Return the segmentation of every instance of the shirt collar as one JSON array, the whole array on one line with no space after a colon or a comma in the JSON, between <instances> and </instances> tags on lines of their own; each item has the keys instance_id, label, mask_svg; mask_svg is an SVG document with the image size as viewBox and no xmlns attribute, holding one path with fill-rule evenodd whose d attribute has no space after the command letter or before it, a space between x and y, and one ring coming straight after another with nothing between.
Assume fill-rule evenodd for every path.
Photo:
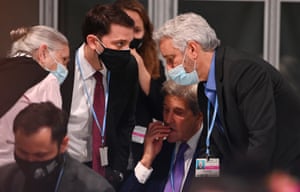
<instances>
[{"instance_id":1,"label":"shirt collar","mask_svg":"<svg viewBox=\"0 0 300 192\"><path fill-rule=\"evenodd\" d=\"M216 91L215 75L215 52L214 52L211 63L209 72L208 77L208 79L205 85L205 88L210 91Z\"/></svg>"},{"instance_id":2,"label":"shirt collar","mask_svg":"<svg viewBox=\"0 0 300 192\"><path fill-rule=\"evenodd\" d=\"M200 128L187 142L187 143L189 147L190 150L191 148L192 152L193 150L194 152L197 147L198 141L200 137L203 127L203 123L201 123L201 127ZM177 151L178 149L178 148L182 142L178 142L177 144L176 142Z\"/></svg>"}]
</instances>

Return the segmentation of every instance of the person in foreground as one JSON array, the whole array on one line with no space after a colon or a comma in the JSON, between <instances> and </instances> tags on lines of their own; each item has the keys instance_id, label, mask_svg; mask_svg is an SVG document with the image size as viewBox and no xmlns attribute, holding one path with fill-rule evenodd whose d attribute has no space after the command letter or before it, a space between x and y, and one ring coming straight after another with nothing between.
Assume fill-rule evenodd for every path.
<instances>
[{"instance_id":1,"label":"person in foreground","mask_svg":"<svg viewBox=\"0 0 300 192\"><path fill-rule=\"evenodd\" d=\"M101 176L95 172L71 157L66 152L68 143L67 130L67 116L65 113L50 102L43 102L41 103L34 103L30 104L17 115L14 121L13 129L15 137L15 157L16 163L8 164L0 168L0 192L88 192L105 192L114 191L113 187Z\"/></svg>"},{"instance_id":2,"label":"person in foreground","mask_svg":"<svg viewBox=\"0 0 300 192\"><path fill-rule=\"evenodd\" d=\"M0 104L0 166L14 161L14 157L13 153L14 149L14 137L12 129L14 119L18 112L32 102L37 102L50 101L60 108L62 107L62 100L60 90L60 85L68 75L68 71L66 67L68 63L70 54L68 40L63 34L53 28L42 25L37 25L28 27L21 27L11 31L10 35L13 41L8 57L0 59L0 90L1 88Z\"/></svg>"},{"instance_id":3,"label":"person in foreground","mask_svg":"<svg viewBox=\"0 0 300 192\"><path fill-rule=\"evenodd\" d=\"M221 159L221 171L228 172L235 169L236 165L245 162L251 162L267 172L274 170L285 170L300 177L300 132L298 120L300 116L300 103L298 97L288 83L274 67L262 59L234 49L229 47L220 46L220 41L217 37L215 32L203 17L194 13L184 13L166 22L156 33L155 37L159 42L160 50L167 63L166 65L168 76L179 84L187 84L199 83L198 90L198 99L200 107L204 114L204 123L209 129L206 139L211 143L207 148L214 146L221 155L214 154L213 149L206 155Z\"/></svg>"},{"instance_id":4,"label":"person in foreground","mask_svg":"<svg viewBox=\"0 0 300 192\"><path fill-rule=\"evenodd\" d=\"M198 106L197 97L197 84L187 86L177 85L173 80L169 80L164 83L162 90L164 95L163 114L164 122L157 121L149 124L145 139L143 156L135 168L133 173L123 185L121 191L144 191L157 191L173 191L177 192L182 191L189 191L190 183L195 177L196 159L201 157L204 152L200 146L204 146L205 138L203 138L202 128L203 116ZM157 159L158 154L162 154L171 158L168 164L164 164ZM169 167L167 174L155 174L161 170L159 169L164 169L164 167ZM164 147L168 146L166 142L173 143L171 151ZM181 169L181 173L179 175L177 169ZM181 160L181 167L179 164Z\"/></svg>"}]
</instances>

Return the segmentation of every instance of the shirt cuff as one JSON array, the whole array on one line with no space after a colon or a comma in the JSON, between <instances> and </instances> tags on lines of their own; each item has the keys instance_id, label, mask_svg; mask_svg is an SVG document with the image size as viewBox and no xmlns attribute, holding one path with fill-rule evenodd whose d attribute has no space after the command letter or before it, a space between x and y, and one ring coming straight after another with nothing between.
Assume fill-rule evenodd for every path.
<instances>
[{"instance_id":1,"label":"shirt cuff","mask_svg":"<svg viewBox=\"0 0 300 192\"><path fill-rule=\"evenodd\" d=\"M135 174L135 176L139 182L139 183L143 184L147 181L151 174L153 170L153 168L151 168L149 169L144 166L143 166L141 162L138 162L138 163L135 168L134 170Z\"/></svg>"}]
</instances>

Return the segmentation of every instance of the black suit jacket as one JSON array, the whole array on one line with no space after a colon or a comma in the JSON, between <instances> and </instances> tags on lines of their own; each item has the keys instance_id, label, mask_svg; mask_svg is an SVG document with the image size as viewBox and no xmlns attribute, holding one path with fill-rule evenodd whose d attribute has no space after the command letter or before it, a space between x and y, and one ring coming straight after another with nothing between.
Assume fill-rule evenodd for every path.
<instances>
[{"instance_id":1,"label":"black suit jacket","mask_svg":"<svg viewBox=\"0 0 300 192\"><path fill-rule=\"evenodd\" d=\"M101 176L86 166L80 163L76 160L72 158L66 153L66 157L63 175L57 192L113 192L114 190L112 186ZM0 192L23 192L24 185L25 179L23 174L16 163L5 165L2 167L0 167Z\"/></svg>"},{"instance_id":2,"label":"black suit jacket","mask_svg":"<svg viewBox=\"0 0 300 192\"><path fill-rule=\"evenodd\" d=\"M298 121L300 114L300 105L298 97L287 82L282 77L279 72L268 63L259 58L251 56L242 52L238 52L233 49L220 47L216 49L215 72L215 76L220 119L224 130L221 134L218 129L214 129L212 137L218 149L223 156L223 162L227 162L226 166L230 169L234 166L236 162L253 160L261 167L267 168L267 170L272 170L276 168L287 170L299 169L300 147L300 129ZM199 93L199 101L203 100L203 93ZM200 103L200 107L205 111L204 107Z\"/></svg>"},{"instance_id":3,"label":"black suit jacket","mask_svg":"<svg viewBox=\"0 0 300 192\"><path fill-rule=\"evenodd\" d=\"M109 166L111 169L120 171L124 173L126 170L128 162L130 138L130 135L135 124L135 114L138 85L138 73L136 60L131 56L130 62L118 71L111 71L109 85L109 94L107 110L106 129L106 144L108 147L108 156ZM63 109L69 114L71 106L73 90L78 88L73 88L74 80L74 67L75 63L73 59L68 66L69 70L69 75L61 87L63 102Z\"/></svg>"},{"instance_id":4,"label":"black suit jacket","mask_svg":"<svg viewBox=\"0 0 300 192\"><path fill-rule=\"evenodd\" d=\"M165 185L168 179L168 175L172 156L175 146L175 144L171 144L167 142L165 142L161 151L158 156L152 164L153 170L152 174L145 184L141 184L137 179L133 173L123 185L120 191L125 192L129 191L132 192L164 192ZM188 174L183 187L183 192L189 192L194 191L193 184L197 182L198 178L195 177L195 171L196 159L204 157L205 153L205 142L206 132L207 132L205 127L203 127L203 130L199 138L196 150L193 156L192 162L189 169ZM165 161L168 156L168 162ZM164 159L164 161L161 160Z\"/></svg>"}]
</instances>

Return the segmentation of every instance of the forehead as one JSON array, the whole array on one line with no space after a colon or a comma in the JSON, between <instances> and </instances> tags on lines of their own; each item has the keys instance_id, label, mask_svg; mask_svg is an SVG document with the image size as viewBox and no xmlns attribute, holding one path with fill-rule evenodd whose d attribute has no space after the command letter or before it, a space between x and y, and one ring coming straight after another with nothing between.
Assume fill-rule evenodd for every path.
<instances>
[{"instance_id":1,"label":"forehead","mask_svg":"<svg viewBox=\"0 0 300 192\"><path fill-rule=\"evenodd\" d=\"M45 152L50 151L57 148L57 143L51 140L51 132L50 128L46 127L42 127L38 132L28 135L25 134L22 130L18 130L15 134L15 147L22 150L28 153L32 153Z\"/></svg>"},{"instance_id":2,"label":"forehead","mask_svg":"<svg viewBox=\"0 0 300 192\"><path fill-rule=\"evenodd\" d=\"M102 37L102 40L105 41L116 41L116 40L131 41L133 39L134 31L134 29L132 28L130 28L116 24L111 24L110 31L110 32Z\"/></svg>"},{"instance_id":3,"label":"forehead","mask_svg":"<svg viewBox=\"0 0 300 192\"><path fill-rule=\"evenodd\" d=\"M183 109L187 109L187 105L188 106L185 100L184 99L177 96L170 95L166 95L164 100L164 104L166 107L173 108Z\"/></svg>"},{"instance_id":4,"label":"forehead","mask_svg":"<svg viewBox=\"0 0 300 192\"><path fill-rule=\"evenodd\" d=\"M163 37L165 38L162 38L159 42L160 51L163 57L174 56L182 55L181 51L178 48L174 47L174 46L173 42L171 38Z\"/></svg>"}]
</instances>

